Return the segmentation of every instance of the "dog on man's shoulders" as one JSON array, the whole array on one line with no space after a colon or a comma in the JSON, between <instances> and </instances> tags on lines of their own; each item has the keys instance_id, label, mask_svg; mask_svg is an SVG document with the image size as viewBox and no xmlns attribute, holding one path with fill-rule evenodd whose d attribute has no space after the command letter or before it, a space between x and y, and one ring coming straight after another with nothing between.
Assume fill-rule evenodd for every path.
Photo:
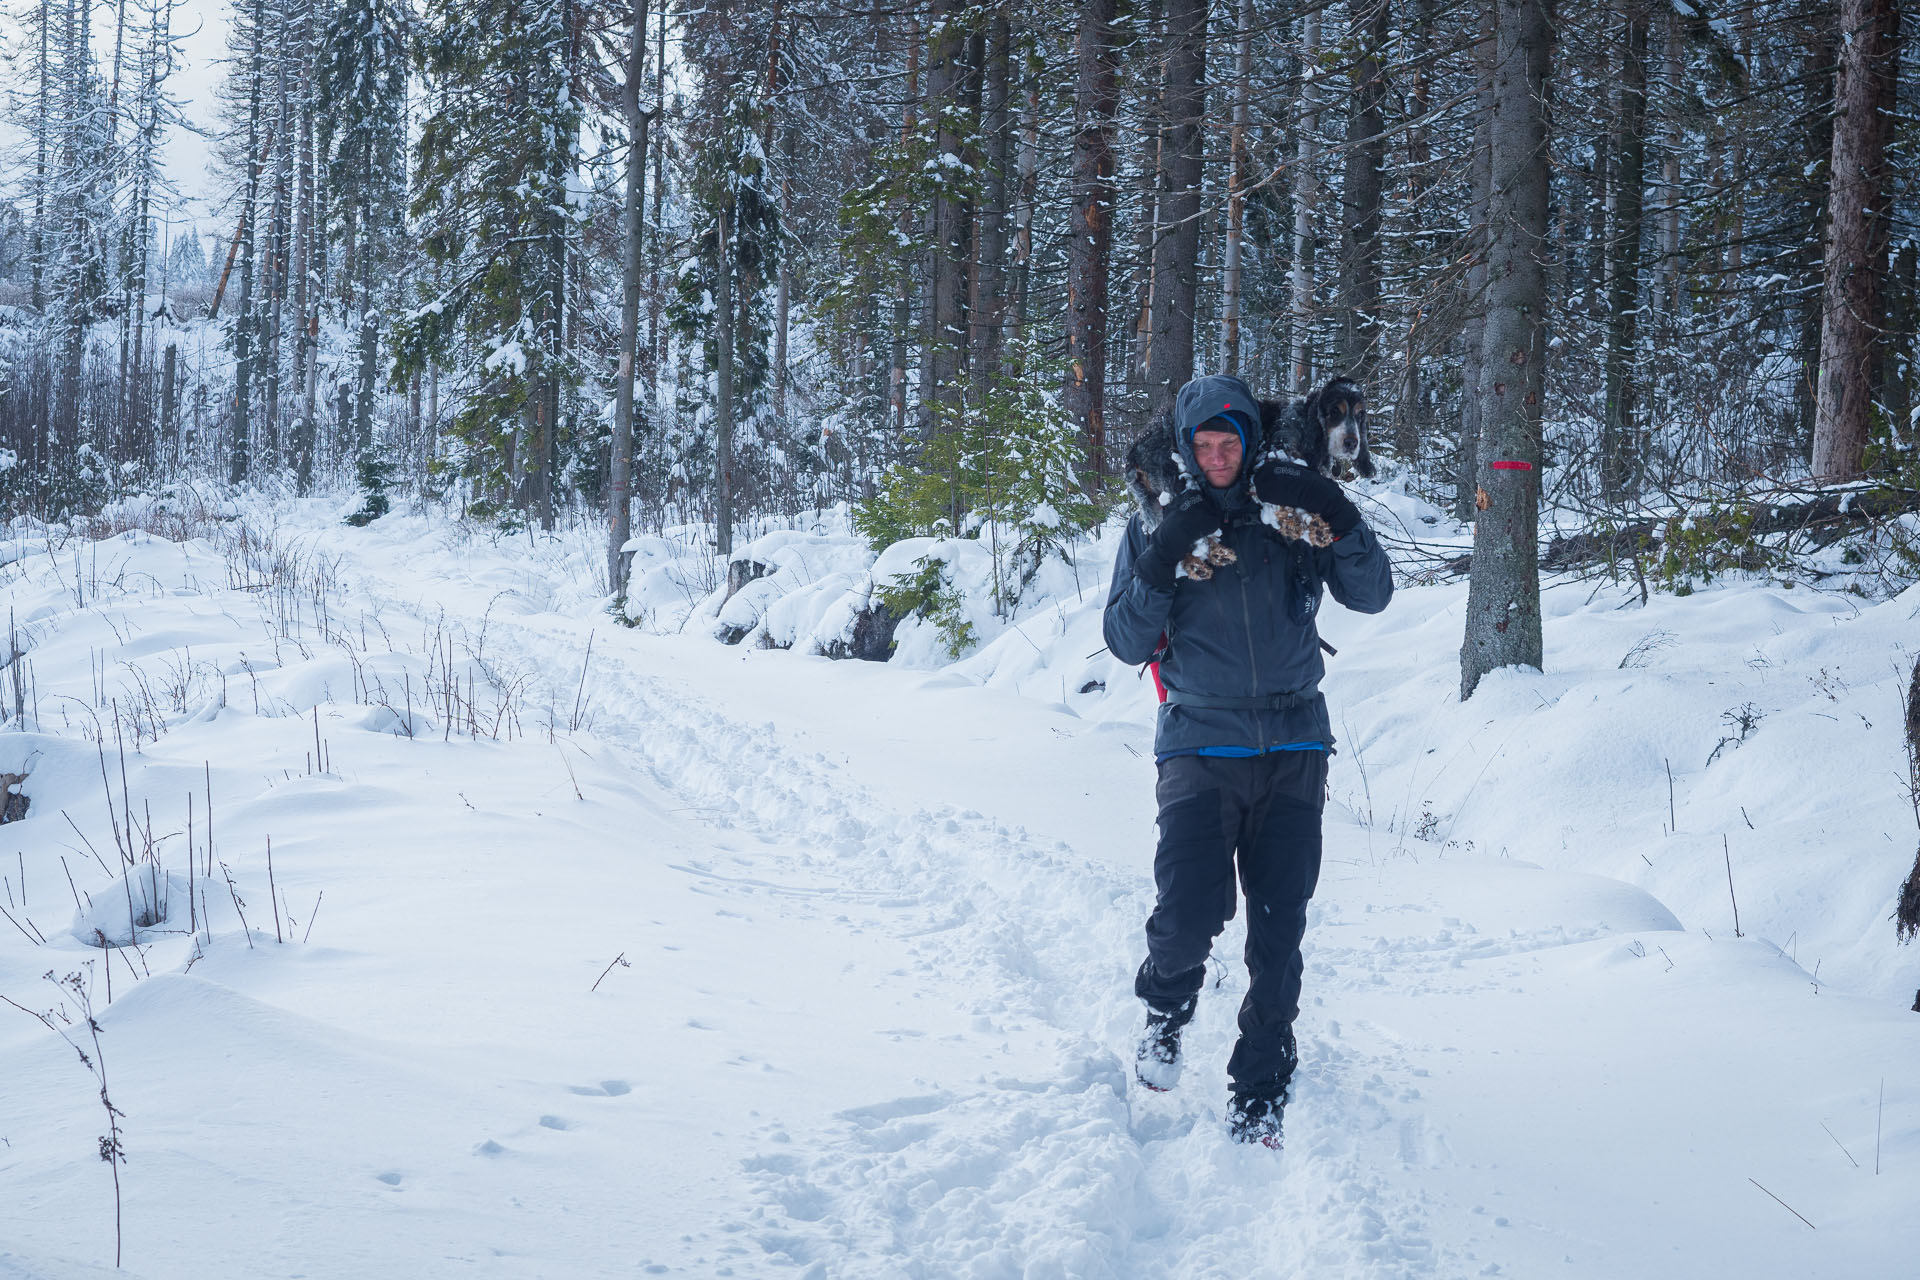
<instances>
[{"instance_id":1,"label":"dog on man's shoulders","mask_svg":"<svg viewBox=\"0 0 1920 1280\"><path fill-rule=\"evenodd\" d=\"M1260 399L1261 439L1252 467L1274 458L1290 461L1336 480L1373 477L1376 471L1367 448L1364 391L1349 379L1335 377L1308 396L1276 400ZM1202 481L1189 472L1175 438L1171 413L1161 415L1129 448L1126 458L1128 488L1148 533L1157 527L1163 511L1175 495ZM1260 501L1260 520L1283 537L1323 548L1334 539L1322 517L1301 509ZM1216 568L1235 562L1235 554L1212 533L1199 541L1176 569L1176 575L1206 580Z\"/></svg>"}]
</instances>

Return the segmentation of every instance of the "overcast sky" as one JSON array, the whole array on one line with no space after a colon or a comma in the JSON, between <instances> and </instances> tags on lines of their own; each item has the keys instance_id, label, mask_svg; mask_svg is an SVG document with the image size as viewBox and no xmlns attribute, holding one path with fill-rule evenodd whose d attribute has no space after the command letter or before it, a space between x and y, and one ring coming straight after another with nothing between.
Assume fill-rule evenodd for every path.
<instances>
[{"instance_id":1,"label":"overcast sky","mask_svg":"<svg viewBox=\"0 0 1920 1280\"><path fill-rule=\"evenodd\" d=\"M191 123L210 132L218 127L214 89L225 76L227 5L221 0L181 0L173 19L181 60L167 86ZM207 234L225 234L218 225L226 219L217 206L223 194L211 169L211 138L178 128L165 140L164 168L180 193L179 209L155 208L155 218L176 230L189 221ZM31 51L25 48L26 30L16 14L34 0L0 0L0 47L12 61L0 70L8 96L9 115L16 102L12 95L32 92ZM0 120L0 192L17 201L25 194L24 180L30 175L32 156L23 146L25 136L11 119ZM111 69L115 7L96 2L93 23L96 59L104 77Z\"/></svg>"}]
</instances>

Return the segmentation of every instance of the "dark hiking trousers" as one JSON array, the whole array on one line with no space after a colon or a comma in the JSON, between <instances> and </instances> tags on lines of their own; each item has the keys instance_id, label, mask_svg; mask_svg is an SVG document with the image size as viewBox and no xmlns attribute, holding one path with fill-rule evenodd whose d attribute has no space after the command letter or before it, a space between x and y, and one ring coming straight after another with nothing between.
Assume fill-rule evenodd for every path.
<instances>
[{"instance_id":1,"label":"dark hiking trousers","mask_svg":"<svg viewBox=\"0 0 1920 1280\"><path fill-rule=\"evenodd\" d=\"M1159 838L1155 860L1157 903L1146 925L1148 955L1136 977L1136 994L1152 1008L1185 1021L1204 980L1210 947L1236 909L1235 868L1247 903L1246 962L1250 984L1238 1018L1240 1036L1227 1068L1235 1090L1268 1090L1286 1083L1298 1062L1292 1026L1298 1013L1303 967L1300 946L1321 863L1321 823L1328 754L1317 750L1293 750L1246 758L1175 756L1160 762L1157 790Z\"/></svg>"}]
</instances>

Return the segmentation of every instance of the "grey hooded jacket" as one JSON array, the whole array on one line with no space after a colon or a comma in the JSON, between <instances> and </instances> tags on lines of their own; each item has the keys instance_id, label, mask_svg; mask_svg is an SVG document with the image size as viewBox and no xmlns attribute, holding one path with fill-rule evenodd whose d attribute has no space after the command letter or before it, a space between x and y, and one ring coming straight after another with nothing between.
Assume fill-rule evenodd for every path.
<instances>
[{"instance_id":1,"label":"grey hooded jacket","mask_svg":"<svg viewBox=\"0 0 1920 1280\"><path fill-rule=\"evenodd\" d=\"M1325 700L1317 689L1325 669L1314 621L1323 588L1344 606L1363 613L1380 613L1392 598L1389 558L1364 522L1325 549L1285 540L1260 523L1245 482L1255 463L1250 450L1239 479L1227 490L1209 490L1222 509L1222 540L1238 558L1203 581L1180 577L1168 591L1151 588L1134 574L1134 562L1149 540L1139 513L1131 517L1116 562L1102 624L1109 651L1126 664L1148 663L1159 653L1161 678L1169 692L1229 699L1271 698L1274 705L1259 707L1199 707L1166 703L1159 708L1155 745L1158 757L1214 747L1269 748L1306 742L1334 743ZM1175 432L1191 474L1200 474L1190 455L1191 431Z\"/></svg>"}]
</instances>

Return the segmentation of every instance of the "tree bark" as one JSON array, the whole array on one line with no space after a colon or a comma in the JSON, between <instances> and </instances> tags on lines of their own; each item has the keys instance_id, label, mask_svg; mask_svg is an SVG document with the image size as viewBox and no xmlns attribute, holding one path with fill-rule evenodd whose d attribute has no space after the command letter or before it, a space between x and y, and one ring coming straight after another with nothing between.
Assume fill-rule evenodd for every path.
<instances>
[{"instance_id":1,"label":"tree bark","mask_svg":"<svg viewBox=\"0 0 1920 1280\"><path fill-rule=\"evenodd\" d=\"M249 81L245 163L247 167L241 217L241 247L239 312L235 332L234 416L228 481L237 485L248 477L251 460L250 420L250 385L254 362L253 341L254 319L252 301L256 231L257 196L261 158L259 150L262 66L262 29L266 8L264 0L254 0L252 7L252 29L247 76Z\"/></svg>"},{"instance_id":2,"label":"tree bark","mask_svg":"<svg viewBox=\"0 0 1920 1280\"><path fill-rule=\"evenodd\" d=\"M1469 169L1470 221L1462 345L1462 412L1456 475L1455 515L1464 522L1476 520L1480 447L1484 402L1484 369L1491 197L1491 126L1493 115L1493 71L1497 45L1491 6L1482 6L1472 55L1477 82L1472 156Z\"/></svg>"},{"instance_id":3,"label":"tree bark","mask_svg":"<svg viewBox=\"0 0 1920 1280\"><path fill-rule=\"evenodd\" d=\"M1203 175L1207 0L1169 0L1167 7L1166 64L1161 161L1161 207L1152 264L1152 342L1147 373L1149 397L1155 412L1170 409L1178 389L1193 376L1202 179Z\"/></svg>"},{"instance_id":4,"label":"tree bark","mask_svg":"<svg viewBox=\"0 0 1920 1280\"><path fill-rule=\"evenodd\" d=\"M923 360L921 420L922 439L929 444L957 428L961 389L959 376L966 343L963 312L966 216L954 164L961 156L965 144L961 116L966 37L965 10L959 0L934 0L928 39L925 100L935 138L933 162L940 177L930 212L930 236L926 265L926 353Z\"/></svg>"},{"instance_id":5,"label":"tree bark","mask_svg":"<svg viewBox=\"0 0 1920 1280\"><path fill-rule=\"evenodd\" d=\"M733 339L734 335L733 258L730 211L723 207L719 213L717 225L718 257L716 311L717 322L716 415L716 549L723 559L730 557L733 547L734 501L733 486Z\"/></svg>"},{"instance_id":6,"label":"tree bark","mask_svg":"<svg viewBox=\"0 0 1920 1280\"><path fill-rule=\"evenodd\" d=\"M1637 387L1634 380L1643 222L1648 33L1649 18L1646 0L1621 0L1622 61L1619 70L1615 137L1610 148L1613 216L1608 238L1606 350L1604 360L1604 400L1600 474L1602 501L1613 506L1636 492L1640 458L1635 420Z\"/></svg>"},{"instance_id":7,"label":"tree bark","mask_svg":"<svg viewBox=\"0 0 1920 1280\"><path fill-rule=\"evenodd\" d=\"M1038 192L1040 109L1040 76L1029 66L1023 78L1016 170L1017 180L1013 221L1008 337L1015 346L1023 343L1030 310L1034 213Z\"/></svg>"},{"instance_id":8,"label":"tree bark","mask_svg":"<svg viewBox=\"0 0 1920 1280\"><path fill-rule=\"evenodd\" d=\"M1876 350L1884 323L1882 282L1886 274L1890 226L1889 179L1882 114L1894 106L1898 67L1898 8L1896 0L1839 0L1840 55L1831 161L1830 229L1825 257L1820 363L1811 473L1819 480L1843 481L1861 473L1871 420Z\"/></svg>"},{"instance_id":9,"label":"tree bark","mask_svg":"<svg viewBox=\"0 0 1920 1280\"><path fill-rule=\"evenodd\" d=\"M785 50L787 17L784 0L774 0L769 28L769 50L762 106L762 151L769 166L776 163L776 134L780 132L780 97L786 60ZM785 424L787 411L789 343L791 314L791 255L781 252L775 288L773 346L770 371L772 382L772 411L777 422ZM778 162L779 211L782 226L791 225L793 197L791 177L795 131L791 124L784 132L787 153Z\"/></svg>"},{"instance_id":10,"label":"tree bark","mask_svg":"<svg viewBox=\"0 0 1920 1280\"><path fill-rule=\"evenodd\" d=\"M52 150L52 124L53 118L52 71L49 46L53 12L53 0L41 0L37 17L36 91L34 113L35 159L32 224L30 240L30 303L36 314L42 313L46 304L44 289L45 223L49 166Z\"/></svg>"},{"instance_id":11,"label":"tree bark","mask_svg":"<svg viewBox=\"0 0 1920 1280\"><path fill-rule=\"evenodd\" d=\"M290 236L292 153L290 146L292 103L287 64L289 53L285 48L275 54L275 111L273 131L273 177L267 260L263 279L267 287L265 335L260 349L264 365L264 398L260 450L269 469L277 464L279 452L280 400L283 342L283 316L288 277L287 258ZM277 32L283 42L291 35L291 21L283 15Z\"/></svg>"},{"instance_id":12,"label":"tree bark","mask_svg":"<svg viewBox=\"0 0 1920 1280\"><path fill-rule=\"evenodd\" d=\"M1540 481L1548 218L1547 97L1552 36L1548 0L1498 0L1492 124L1488 309L1485 334L1484 402L1479 484L1487 499L1475 526L1473 564L1462 653L1461 699L1469 698L1486 672L1513 665L1541 666L1543 656L1536 538Z\"/></svg>"},{"instance_id":13,"label":"tree bark","mask_svg":"<svg viewBox=\"0 0 1920 1280\"><path fill-rule=\"evenodd\" d=\"M608 573L609 591L617 597L625 595L622 548L631 536L631 484L634 431L634 385L639 332L639 307L643 243L645 232L645 173L652 113L642 113L639 106L641 84L646 74L648 0L634 0L631 38L622 92L622 106L629 134L622 248L622 301L615 422L610 457Z\"/></svg>"},{"instance_id":14,"label":"tree bark","mask_svg":"<svg viewBox=\"0 0 1920 1280\"><path fill-rule=\"evenodd\" d=\"M1834 134L1833 119L1837 32L1836 27L1809 14L1802 71L1804 94L1801 115L1801 145L1808 160L1831 156ZM1816 421L1824 307L1822 289L1804 288L1798 296L1798 354L1801 371L1796 387L1797 443L1810 462ZM1824 278L1830 182L1810 173L1802 177L1799 216L1794 230L1799 244L1792 255L1800 280L1810 283Z\"/></svg>"},{"instance_id":15,"label":"tree bark","mask_svg":"<svg viewBox=\"0 0 1920 1280\"><path fill-rule=\"evenodd\" d=\"M983 143L980 203L976 211L974 266L969 293L970 349L969 365L977 390L984 393L997 376L1006 315L1007 239L1011 124L1009 96L1011 29L1008 0L999 0L989 16L983 73L984 99L980 131Z\"/></svg>"},{"instance_id":16,"label":"tree bark","mask_svg":"<svg viewBox=\"0 0 1920 1280\"><path fill-rule=\"evenodd\" d=\"M1297 134L1292 190L1294 210L1293 246L1289 312L1291 341L1288 361L1292 391L1304 395L1313 377L1311 327L1314 311L1315 270L1314 259L1314 221L1320 186L1315 169L1318 153L1319 108L1321 100L1321 14L1317 7L1303 15L1300 43L1302 72L1296 128Z\"/></svg>"},{"instance_id":17,"label":"tree bark","mask_svg":"<svg viewBox=\"0 0 1920 1280\"><path fill-rule=\"evenodd\" d=\"M911 319L912 280L910 271L902 269L894 301L889 382L889 397L895 436L905 436L907 421L907 364ZM920 76L921 29L917 12L908 19L905 41L905 87L901 141L903 148L910 148L918 127ZM910 242L914 212L909 201L902 200L899 214L898 232L902 245Z\"/></svg>"},{"instance_id":18,"label":"tree bark","mask_svg":"<svg viewBox=\"0 0 1920 1280\"><path fill-rule=\"evenodd\" d=\"M1382 57L1391 35L1387 0L1366 0L1366 7L1357 6L1352 18L1352 42L1359 52L1353 66L1353 106L1349 116L1346 163L1343 171L1342 268L1340 276L1340 302L1342 318L1341 373L1365 388L1377 362L1381 274L1379 256L1382 215L1382 171L1385 159L1384 106L1387 85Z\"/></svg>"},{"instance_id":19,"label":"tree bark","mask_svg":"<svg viewBox=\"0 0 1920 1280\"><path fill-rule=\"evenodd\" d=\"M313 248L320 231L315 221L314 88L312 70L318 54L316 15L311 4L303 11L301 37L305 55L300 59L299 146L295 200L294 257L294 307L296 322L293 367L294 388L300 399L289 441L297 492L304 495L311 491L315 412L313 367L317 356L318 318L318 292L312 288L315 263Z\"/></svg>"},{"instance_id":20,"label":"tree bark","mask_svg":"<svg viewBox=\"0 0 1920 1280\"><path fill-rule=\"evenodd\" d=\"M1245 190L1250 178L1250 159L1248 153L1248 134L1251 124L1252 34L1253 0L1238 0L1234 55L1233 106L1230 139L1230 167L1227 206L1227 224L1222 266L1220 351L1218 365L1222 373L1238 376L1240 369L1243 240L1245 232Z\"/></svg>"},{"instance_id":21,"label":"tree bark","mask_svg":"<svg viewBox=\"0 0 1920 1280\"><path fill-rule=\"evenodd\" d=\"M1161 55L1164 0L1145 0L1136 22L1132 64L1139 69L1138 138L1140 148L1135 181L1137 205L1133 253L1134 329L1128 377L1131 386L1146 387L1152 344L1153 260L1159 237L1164 122L1163 98L1164 62Z\"/></svg>"},{"instance_id":22,"label":"tree bark","mask_svg":"<svg viewBox=\"0 0 1920 1280\"><path fill-rule=\"evenodd\" d=\"M1089 466L1089 485L1105 474L1105 385L1111 219L1114 200L1114 158L1111 135L1118 104L1118 52L1115 0L1086 0L1080 7L1076 44L1077 60L1072 202L1069 227L1066 329L1068 372L1062 407L1078 426Z\"/></svg>"}]
</instances>

